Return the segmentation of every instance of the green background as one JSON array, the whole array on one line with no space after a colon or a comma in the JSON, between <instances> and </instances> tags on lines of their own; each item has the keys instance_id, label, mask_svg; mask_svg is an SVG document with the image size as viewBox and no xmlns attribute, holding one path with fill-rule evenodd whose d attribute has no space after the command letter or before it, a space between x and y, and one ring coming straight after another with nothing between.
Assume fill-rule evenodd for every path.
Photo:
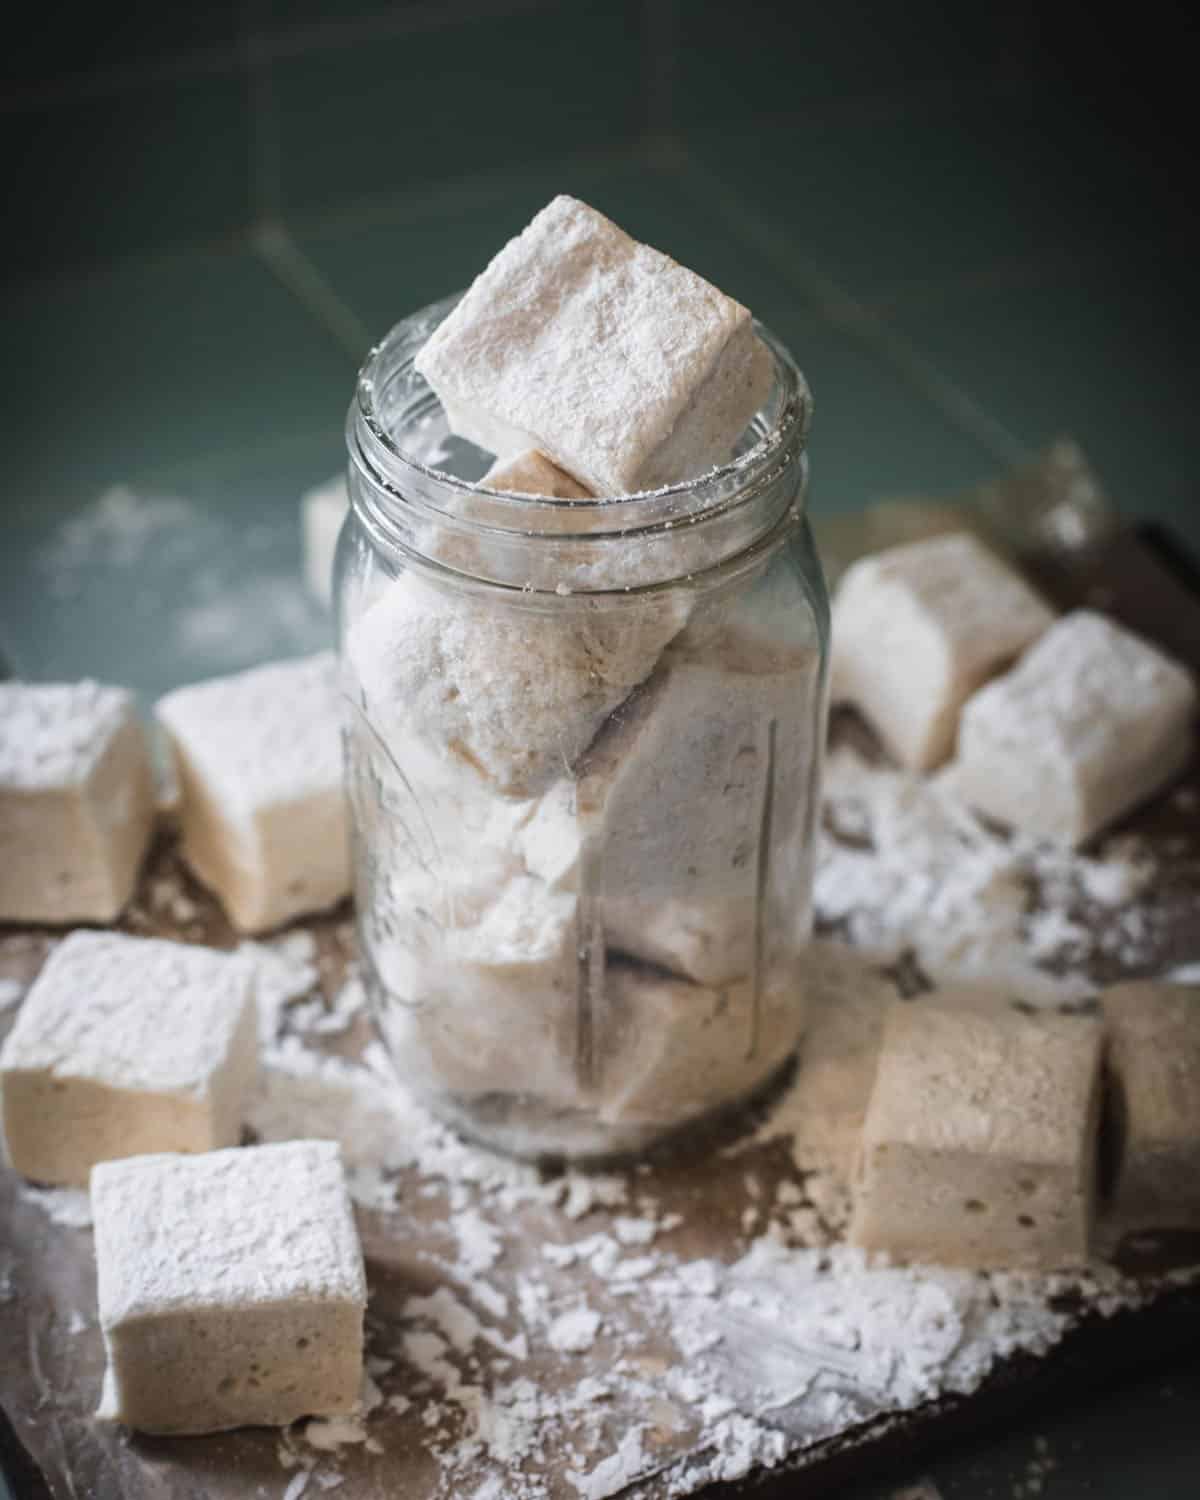
<instances>
[{"instance_id":1,"label":"green background","mask_svg":"<svg viewBox=\"0 0 1200 1500\"><path fill-rule=\"evenodd\" d=\"M343 416L360 356L401 315L464 284L555 191L574 192L736 295L788 342L815 390L812 509L828 516L889 495L957 495L1066 432L1079 441L1123 512L1158 518L1200 545L1200 502L1193 471L1196 395L1186 28L1182 8L1146 10L1106 31L1097 13L1020 3L1002 8L697 0L415 0L230 4L76 9L44 3L9 37L0 66L8 219L3 239L5 356L0 413L6 448L0 495L0 648L12 669L36 678L96 673L152 695L176 682L320 644L329 626L298 590L297 497L341 466ZM1008 1495L1025 1479L1035 1433L1049 1436L1058 1466L1043 1477L1043 1497L1200 1495L1200 1374L1187 1368L1116 1391L932 1466L946 1497ZM84 567L69 524L113 484L185 501L194 522L188 551L152 529L124 556L119 537Z\"/></svg>"}]
</instances>

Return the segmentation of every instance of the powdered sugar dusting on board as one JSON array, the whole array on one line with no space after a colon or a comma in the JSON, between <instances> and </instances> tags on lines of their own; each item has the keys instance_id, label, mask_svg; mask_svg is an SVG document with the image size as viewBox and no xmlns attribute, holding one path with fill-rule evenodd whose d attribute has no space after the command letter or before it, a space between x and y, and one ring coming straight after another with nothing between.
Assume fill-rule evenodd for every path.
<instances>
[{"instance_id":1,"label":"powdered sugar dusting on board","mask_svg":"<svg viewBox=\"0 0 1200 1500\"><path fill-rule=\"evenodd\" d=\"M975 981L1001 984L1025 1004L1052 1005L1089 997L1097 988L1087 969L1089 960L1105 956L1133 969L1152 951L1154 906L1138 900L1153 880L1154 866L1147 851L1130 839L1111 840L1097 858L1019 835L1008 837L990 829L955 797L952 771L927 780L865 762L854 750L842 746L829 756L825 784L826 822L816 880L815 902L820 923L884 965L913 959L924 978L933 983ZM1104 923L1089 925L1082 919L1100 908Z\"/></svg>"},{"instance_id":2,"label":"powdered sugar dusting on board","mask_svg":"<svg viewBox=\"0 0 1200 1500\"><path fill-rule=\"evenodd\" d=\"M1108 1271L1069 1277L1009 1276L887 1266L837 1244L845 1210L847 1149L873 1062L875 1022L897 985L875 960L826 940L814 949L812 1052L758 1131L729 1149L746 1162L737 1179L754 1221L729 1262L678 1254L671 1236L688 1218L663 1210L658 1168L596 1175L571 1170L552 1176L464 1143L396 1086L377 1042L357 1060L328 1052L341 1041L310 1030L319 957L301 931L267 948L281 991L308 993L279 1004L274 1033L263 1041L264 1086L251 1123L261 1139L330 1135L341 1142L358 1208L406 1239L412 1195L442 1204L440 1250L423 1253L428 1285L407 1295L398 1317L369 1324L368 1365L380 1399L348 1424L313 1424L288 1434L283 1452L307 1473L357 1473L353 1453L416 1442L435 1466L438 1500L549 1500L565 1492L601 1500L629 1489L666 1500L778 1465L810 1444L878 1414L906 1410L942 1394L976 1390L998 1363L1018 1351L1044 1353L1071 1323L1061 1299L1073 1294L1111 1311L1137 1300L1139 1287ZM794 1171L768 1190L746 1153L774 1148L786 1144ZM823 1119L813 1100L842 1098L843 1116Z\"/></svg>"}]
</instances>

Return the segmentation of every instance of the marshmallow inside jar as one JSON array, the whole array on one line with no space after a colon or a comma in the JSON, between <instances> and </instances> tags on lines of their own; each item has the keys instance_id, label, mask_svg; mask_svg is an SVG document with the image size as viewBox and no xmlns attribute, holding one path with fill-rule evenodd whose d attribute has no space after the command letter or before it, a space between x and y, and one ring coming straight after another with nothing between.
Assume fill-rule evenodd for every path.
<instances>
[{"instance_id":1,"label":"marshmallow inside jar","mask_svg":"<svg viewBox=\"0 0 1200 1500\"><path fill-rule=\"evenodd\" d=\"M593 1160L624 1156L742 1108L784 1070L803 1030L816 803L825 722L828 603L804 513L811 396L793 358L738 302L574 199L557 198L501 251L465 293L402 320L367 357L348 421L350 509L335 584L356 900L367 987L399 1081L468 1136L522 1158Z\"/></svg>"}]
</instances>

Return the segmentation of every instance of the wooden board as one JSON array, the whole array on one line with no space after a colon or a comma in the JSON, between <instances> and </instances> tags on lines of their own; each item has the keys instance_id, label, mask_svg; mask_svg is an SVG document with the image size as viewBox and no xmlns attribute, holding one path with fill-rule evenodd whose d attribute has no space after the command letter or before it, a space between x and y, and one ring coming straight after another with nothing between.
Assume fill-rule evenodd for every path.
<instances>
[{"instance_id":1,"label":"wooden board","mask_svg":"<svg viewBox=\"0 0 1200 1500\"><path fill-rule=\"evenodd\" d=\"M762 1140L734 1153L715 1149L729 1138L627 1173L624 1204L594 1207L578 1219L547 1199L554 1186L512 1202L455 1174L398 1172L395 1208L360 1214L370 1282L369 1352L393 1363L377 1377L385 1396L409 1400L407 1410L382 1409L367 1424L374 1448L356 1444L319 1463L304 1494L321 1495L320 1480L338 1471L337 1500L472 1496L496 1469L482 1454L449 1476L430 1455L430 1441L448 1443L467 1428L463 1411L445 1408L435 1429L426 1420L435 1391L400 1352L404 1332L412 1327L411 1299L446 1286L504 1341L518 1336L521 1280L544 1286L555 1308L567 1308L581 1295L605 1319L601 1333L587 1352L566 1355L535 1339L527 1358L482 1342L459 1361L465 1379L494 1394L524 1375L538 1388L562 1393L625 1364L610 1396L576 1417L534 1416L539 1451L524 1467L526 1478L541 1478L550 1500L577 1500L569 1470L592 1468L634 1426L643 1424L656 1471L628 1492L654 1500L668 1493L786 1495L791 1500L838 1491L893 1462L912 1463L929 1446L1060 1390L1170 1352L1200 1337L1200 1292L1165 1275L1159 1261L1140 1266L1143 1304L1106 1317L1086 1305L1076 1308L1069 1333L1049 1356L1006 1360L970 1397L942 1399L905 1413L886 1413L729 1486L703 1487L706 1462L697 1421L663 1383L663 1372L680 1361L670 1337L670 1299L654 1292L655 1273L624 1288L586 1266L559 1267L547 1262L543 1247L614 1235L615 1221L648 1201L669 1225L649 1247L661 1270L698 1261L733 1262L763 1229L784 1180L805 1187L783 1143ZM198 1439L147 1439L92 1422L103 1366L89 1231L56 1224L8 1170L0 1175L0 1402L12 1427L0 1436L5 1465L24 1464L22 1500L42 1482L54 1496L230 1500L283 1494L297 1471L281 1466L279 1434L255 1430ZM1200 771L1197 764L1187 778L1195 799L1166 797L1130 821L1158 855L1154 946L1144 965L1146 973L1200 958ZM157 847L123 930L230 946L235 940L215 905L181 870L170 837ZM323 992L336 995L352 945L348 911L302 925L316 936ZM500 1257L472 1279L454 1238L452 1216L475 1207L499 1236ZM32 979L47 947L47 934L0 930L0 978ZM362 1020L351 1035L324 1043L332 1054L354 1053L367 1037ZM182 888L196 916L180 924L164 896ZM1120 977L1119 960L1101 952L1094 963L1098 982ZM1177 1261L1195 1259L1195 1245L1168 1247ZM481 1277L492 1290L486 1306L476 1293ZM621 1256L637 1261L647 1250L630 1245Z\"/></svg>"}]
</instances>

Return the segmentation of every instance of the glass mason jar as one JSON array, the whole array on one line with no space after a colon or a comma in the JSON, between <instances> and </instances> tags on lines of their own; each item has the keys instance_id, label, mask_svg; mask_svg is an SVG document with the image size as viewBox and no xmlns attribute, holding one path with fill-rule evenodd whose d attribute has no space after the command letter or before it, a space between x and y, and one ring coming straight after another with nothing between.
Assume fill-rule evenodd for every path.
<instances>
[{"instance_id":1,"label":"glass mason jar","mask_svg":"<svg viewBox=\"0 0 1200 1500\"><path fill-rule=\"evenodd\" d=\"M698 479L634 497L568 501L489 491L479 484L490 458L449 433L443 409L411 361L455 298L402 321L366 359L348 419L350 514L339 544L335 583L361 958L375 1016L400 1080L463 1134L523 1158L587 1159L625 1155L740 1105L768 1087L791 1058L802 1030L816 821L826 709L827 599L804 513L809 392L789 355L764 331L775 360L775 384L732 462Z\"/></svg>"}]
</instances>

